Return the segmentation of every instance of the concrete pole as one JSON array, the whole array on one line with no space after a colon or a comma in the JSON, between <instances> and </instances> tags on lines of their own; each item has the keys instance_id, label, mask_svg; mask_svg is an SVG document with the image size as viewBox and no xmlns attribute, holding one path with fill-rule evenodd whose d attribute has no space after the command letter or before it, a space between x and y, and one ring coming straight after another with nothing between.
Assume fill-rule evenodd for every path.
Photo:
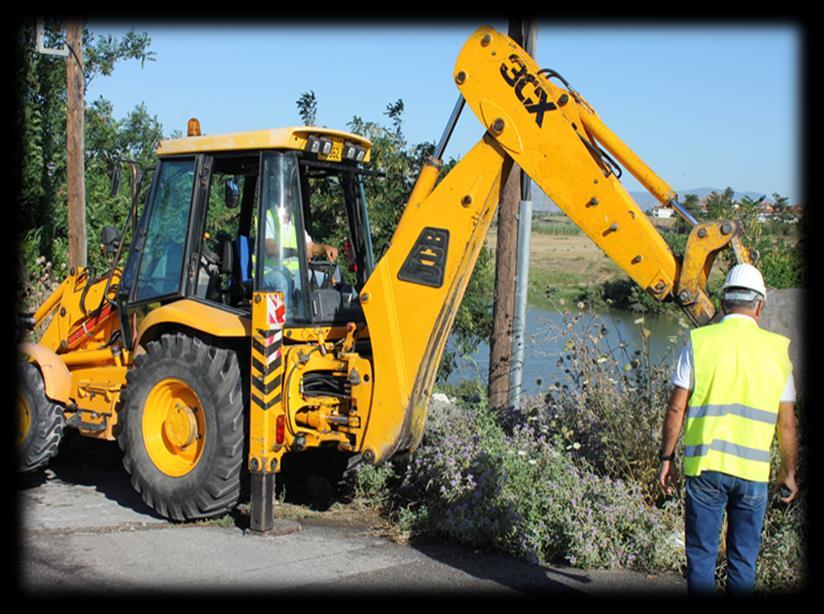
<instances>
[{"instance_id":1,"label":"concrete pole","mask_svg":"<svg viewBox=\"0 0 824 614\"><path fill-rule=\"evenodd\" d=\"M66 42L70 49L67 59L67 166L69 267L85 267L87 263L86 229L85 218L84 143L84 90L82 22L76 19L68 19Z\"/></svg>"}]
</instances>

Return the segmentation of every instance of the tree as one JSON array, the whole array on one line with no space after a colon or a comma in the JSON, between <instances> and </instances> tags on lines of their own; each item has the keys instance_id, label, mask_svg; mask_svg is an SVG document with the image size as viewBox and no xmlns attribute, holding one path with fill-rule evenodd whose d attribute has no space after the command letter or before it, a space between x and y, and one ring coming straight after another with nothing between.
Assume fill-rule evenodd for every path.
<instances>
[{"instance_id":1,"label":"tree","mask_svg":"<svg viewBox=\"0 0 824 614\"><path fill-rule=\"evenodd\" d=\"M297 106L304 126L312 126L316 125L317 113L317 100L314 91L310 91L308 92L304 92L297 101Z\"/></svg>"},{"instance_id":2,"label":"tree","mask_svg":"<svg viewBox=\"0 0 824 614\"><path fill-rule=\"evenodd\" d=\"M18 172L21 188L18 195L16 220L24 275L29 278L38 273L39 263L46 261L53 262L56 267L65 263L67 242L65 145L66 141L66 71L64 58L38 54L35 49L35 24L30 20L17 31L17 79L16 86L20 132L20 165ZM111 119L111 105L101 99L87 108L85 132L87 163L87 214L91 221L88 232L90 244L102 223L112 224L114 211L101 201L109 188L96 178L105 162L112 160L118 147L122 153L132 146L142 150L153 146L136 143L151 141L159 126L151 127L138 110L131 124L120 124ZM87 30L83 32L84 80L87 85L96 77L110 75L119 62L134 59L144 62L154 60L154 53L149 50L150 39L147 34L128 33L121 39L105 36L94 36ZM45 44L51 48L61 43L61 24L47 19L44 24ZM146 133L131 133L146 127ZM90 256L99 250L90 249Z\"/></svg>"},{"instance_id":3,"label":"tree","mask_svg":"<svg viewBox=\"0 0 824 614\"><path fill-rule=\"evenodd\" d=\"M733 188L728 187L720 194L713 192L706 198L707 212L709 219L729 219L732 215L735 209L734 192Z\"/></svg>"}]
</instances>

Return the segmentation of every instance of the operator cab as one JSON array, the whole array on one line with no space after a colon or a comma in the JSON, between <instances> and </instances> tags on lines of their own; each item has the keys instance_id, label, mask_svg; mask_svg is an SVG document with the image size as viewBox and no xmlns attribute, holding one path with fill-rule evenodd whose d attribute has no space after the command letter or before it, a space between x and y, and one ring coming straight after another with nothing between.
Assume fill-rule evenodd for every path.
<instances>
[{"instance_id":1,"label":"operator cab","mask_svg":"<svg viewBox=\"0 0 824 614\"><path fill-rule=\"evenodd\" d=\"M291 128L229 135L196 136L162 142L158 151L159 159L140 224L127 261L121 286L121 299L131 308L186 298L204 302L232 311L250 313L253 290L284 292L288 325L338 324L365 320L357 298L374 265L362 177L371 145L359 136L317 128Z\"/></svg>"}]
</instances>

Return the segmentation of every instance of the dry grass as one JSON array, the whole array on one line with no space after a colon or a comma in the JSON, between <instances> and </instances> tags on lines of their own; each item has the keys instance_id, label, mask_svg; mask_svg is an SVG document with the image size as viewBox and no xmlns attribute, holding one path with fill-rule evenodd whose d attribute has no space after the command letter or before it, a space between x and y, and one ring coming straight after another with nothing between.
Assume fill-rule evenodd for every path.
<instances>
[{"instance_id":1,"label":"dry grass","mask_svg":"<svg viewBox=\"0 0 824 614\"><path fill-rule=\"evenodd\" d=\"M533 232L531 237L529 278L530 282L529 303L538 306L548 306L547 288L556 288L554 298L574 299L580 292L582 286L598 284L621 277L624 273L586 234L568 235L558 235ZM496 241L494 229L487 237L487 247L494 252Z\"/></svg>"}]
</instances>

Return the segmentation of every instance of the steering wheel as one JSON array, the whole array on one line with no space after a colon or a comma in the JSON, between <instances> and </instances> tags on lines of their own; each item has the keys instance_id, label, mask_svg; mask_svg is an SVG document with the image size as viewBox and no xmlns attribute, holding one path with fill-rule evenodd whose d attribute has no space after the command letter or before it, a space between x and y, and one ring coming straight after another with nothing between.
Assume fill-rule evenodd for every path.
<instances>
[{"instance_id":1,"label":"steering wheel","mask_svg":"<svg viewBox=\"0 0 824 614\"><path fill-rule=\"evenodd\" d=\"M327 289L332 287L334 281L333 277L338 268L338 264L336 262L327 260L310 260L308 264L311 272L323 273L324 277L322 282L318 287L315 275L312 275L310 281L310 289Z\"/></svg>"},{"instance_id":2,"label":"steering wheel","mask_svg":"<svg viewBox=\"0 0 824 614\"><path fill-rule=\"evenodd\" d=\"M201 252L201 256L207 265L212 265L220 268L221 258L213 251L208 246L206 241L204 241L202 247Z\"/></svg>"}]
</instances>

